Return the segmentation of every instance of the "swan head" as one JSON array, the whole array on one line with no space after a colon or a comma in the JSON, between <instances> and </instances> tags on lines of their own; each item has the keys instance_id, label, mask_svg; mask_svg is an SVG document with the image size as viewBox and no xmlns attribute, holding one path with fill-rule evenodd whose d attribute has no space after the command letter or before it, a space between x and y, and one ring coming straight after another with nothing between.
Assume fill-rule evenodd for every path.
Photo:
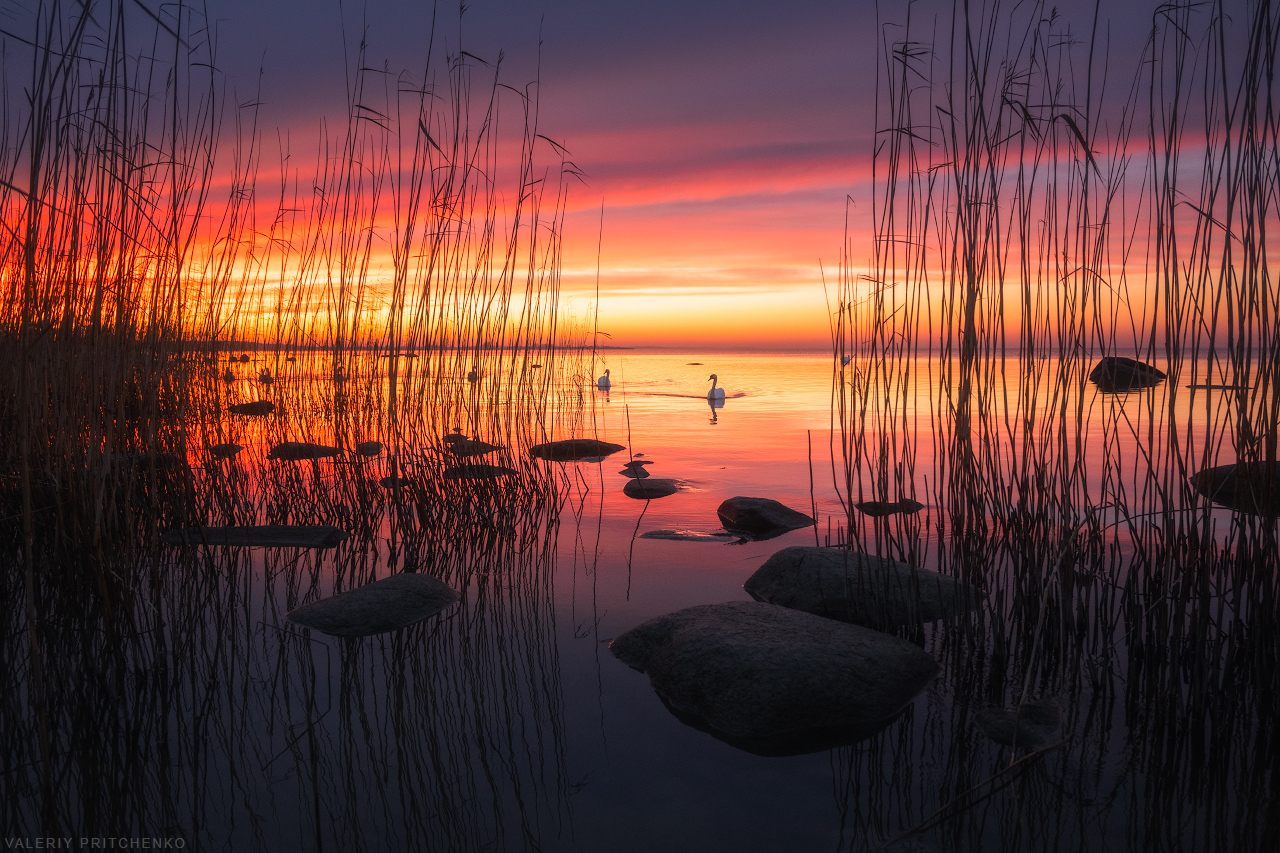
<instances>
[{"instance_id":1,"label":"swan head","mask_svg":"<svg viewBox=\"0 0 1280 853\"><path fill-rule=\"evenodd\" d=\"M713 382L718 381L718 376L715 374L711 374L709 377L708 381L712 381Z\"/></svg>"}]
</instances>

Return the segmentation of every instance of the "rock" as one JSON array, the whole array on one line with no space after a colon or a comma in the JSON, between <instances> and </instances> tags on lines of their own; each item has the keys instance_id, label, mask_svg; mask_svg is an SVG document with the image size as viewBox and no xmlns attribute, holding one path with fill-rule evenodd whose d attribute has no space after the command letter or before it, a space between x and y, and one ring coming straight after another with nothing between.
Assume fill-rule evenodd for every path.
<instances>
[{"instance_id":1,"label":"rock","mask_svg":"<svg viewBox=\"0 0 1280 853\"><path fill-rule=\"evenodd\" d=\"M774 746L798 739L820 740L869 729L892 719L937 674L938 664L918 647L898 637L764 603L732 602L688 608L644 623L615 639L609 647L618 660L648 675L652 686L673 711L701 721L713 732L743 744Z\"/></svg>"},{"instance_id":2,"label":"rock","mask_svg":"<svg viewBox=\"0 0 1280 853\"><path fill-rule=\"evenodd\" d=\"M649 472L642 467L628 467L621 469L618 473L630 479L644 479L651 476Z\"/></svg>"},{"instance_id":3,"label":"rock","mask_svg":"<svg viewBox=\"0 0 1280 853\"><path fill-rule=\"evenodd\" d=\"M1166 374L1153 366L1130 358L1129 357L1103 357L1090 372L1088 378L1104 391L1111 392L1150 387L1157 385L1166 378Z\"/></svg>"},{"instance_id":4,"label":"rock","mask_svg":"<svg viewBox=\"0 0 1280 853\"><path fill-rule=\"evenodd\" d=\"M516 470L507 467L487 464L467 464L446 468L443 473L443 478L449 480L490 480L512 475L519 474Z\"/></svg>"},{"instance_id":5,"label":"rock","mask_svg":"<svg viewBox=\"0 0 1280 853\"><path fill-rule=\"evenodd\" d=\"M1021 706L1013 708L984 708L974 714L975 723L994 741L1006 745L1034 750L1038 750L1060 739L1062 721L1061 708L1052 698L1025 702Z\"/></svg>"},{"instance_id":6,"label":"rock","mask_svg":"<svg viewBox=\"0 0 1280 853\"><path fill-rule=\"evenodd\" d=\"M393 489L398 487L402 488L406 488L412 485L412 481L406 478L393 475L389 475L380 479L379 484L388 489Z\"/></svg>"},{"instance_id":7,"label":"rock","mask_svg":"<svg viewBox=\"0 0 1280 853\"><path fill-rule=\"evenodd\" d=\"M475 439L467 439L461 436L450 435L445 438L448 451L456 456L465 457L482 455L503 449L501 446L494 445Z\"/></svg>"},{"instance_id":8,"label":"rock","mask_svg":"<svg viewBox=\"0 0 1280 853\"><path fill-rule=\"evenodd\" d=\"M641 469L645 466L653 464L653 460L634 460L623 464L623 468Z\"/></svg>"},{"instance_id":9,"label":"rock","mask_svg":"<svg viewBox=\"0 0 1280 853\"><path fill-rule=\"evenodd\" d=\"M753 534L779 533L814 525L814 519L807 515L793 510L774 500L763 498L737 496L724 501L716 511L726 529Z\"/></svg>"},{"instance_id":10,"label":"rock","mask_svg":"<svg viewBox=\"0 0 1280 853\"><path fill-rule=\"evenodd\" d=\"M757 600L879 630L891 630L900 626L931 622L969 608L978 601L979 591L950 577L923 569L914 569L897 561L846 549L797 546L783 549L770 557L744 584L744 589Z\"/></svg>"},{"instance_id":11,"label":"rock","mask_svg":"<svg viewBox=\"0 0 1280 853\"><path fill-rule=\"evenodd\" d=\"M239 404L229 406L229 411L234 414L254 416L265 416L275 411L275 405L268 401L257 401L249 403Z\"/></svg>"},{"instance_id":12,"label":"rock","mask_svg":"<svg viewBox=\"0 0 1280 853\"><path fill-rule=\"evenodd\" d=\"M371 440L363 442L357 444L355 448L356 454L366 457L375 457L380 455L384 448L381 442Z\"/></svg>"},{"instance_id":13,"label":"rock","mask_svg":"<svg viewBox=\"0 0 1280 853\"><path fill-rule=\"evenodd\" d=\"M1265 460L1247 463L1227 465L1202 470L1188 478L1196 491L1216 504L1247 514L1273 518L1280 514L1280 461L1268 466Z\"/></svg>"},{"instance_id":14,"label":"rock","mask_svg":"<svg viewBox=\"0 0 1280 853\"><path fill-rule=\"evenodd\" d=\"M244 448L240 445L232 443L220 443L210 447L209 451L211 456L216 459L229 459L237 455Z\"/></svg>"},{"instance_id":15,"label":"rock","mask_svg":"<svg viewBox=\"0 0 1280 853\"><path fill-rule=\"evenodd\" d=\"M740 538L732 534L721 532L708 532L678 529L657 529L640 534L639 538L678 541L723 542L730 540L736 541Z\"/></svg>"},{"instance_id":16,"label":"rock","mask_svg":"<svg viewBox=\"0 0 1280 853\"><path fill-rule=\"evenodd\" d=\"M361 637L404 628L453 606L459 599L459 594L447 585L429 575L413 573L395 575L347 592L299 606L287 614L288 621L335 636Z\"/></svg>"},{"instance_id":17,"label":"rock","mask_svg":"<svg viewBox=\"0 0 1280 853\"><path fill-rule=\"evenodd\" d=\"M232 547L292 547L325 548L333 547L348 538L350 534L336 527L325 525L266 525L260 526L211 527L182 529L168 531L161 535L160 541L167 544L184 545L202 545Z\"/></svg>"},{"instance_id":18,"label":"rock","mask_svg":"<svg viewBox=\"0 0 1280 853\"><path fill-rule=\"evenodd\" d=\"M636 499L650 500L669 496L679 491L678 481L674 479L657 478L649 479L634 479L627 482L622 490L626 496Z\"/></svg>"},{"instance_id":19,"label":"rock","mask_svg":"<svg viewBox=\"0 0 1280 853\"><path fill-rule=\"evenodd\" d=\"M924 505L912 499L904 499L896 502L868 501L856 503L855 507L864 514L875 518L884 517L895 514L913 514L923 509Z\"/></svg>"},{"instance_id":20,"label":"rock","mask_svg":"<svg viewBox=\"0 0 1280 853\"><path fill-rule=\"evenodd\" d=\"M536 445L530 448L529 454L536 458L552 461L598 460L624 449L622 445L590 439L568 439Z\"/></svg>"},{"instance_id":21,"label":"rock","mask_svg":"<svg viewBox=\"0 0 1280 853\"><path fill-rule=\"evenodd\" d=\"M268 455L267 459L288 461L311 460L338 456L342 453L338 448L303 442L284 442L272 448Z\"/></svg>"}]
</instances>

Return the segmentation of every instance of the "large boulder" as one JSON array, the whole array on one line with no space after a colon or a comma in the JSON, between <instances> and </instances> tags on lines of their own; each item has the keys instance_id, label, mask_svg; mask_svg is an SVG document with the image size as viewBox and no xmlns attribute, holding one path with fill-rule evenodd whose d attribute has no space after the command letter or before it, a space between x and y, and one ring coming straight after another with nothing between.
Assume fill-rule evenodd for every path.
<instances>
[{"instance_id":1,"label":"large boulder","mask_svg":"<svg viewBox=\"0 0 1280 853\"><path fill-rule=\"evenodd\" d=\"M1104 391L1122 391L1155 386L1166 378L1166 374L1149 364L1131 358L1111 356L1102 358L1091 371L1088 378Z\"/></svg>"},{"instance_id":2,"label":"large boulder","mask_svg":"<svg viewBox=\"0 0 1280 853\"><path fill-rule=\"evenodd\" d=\"M717 514L726 529L763 538L800 528L812 526L816 523L812 517L789 508L777 501L766 498L735 496L723 502L717 509Z\"/></svg>"},{"instance_id":3,"label":"large boulder","mask_svg":"<svg viewBox=\"0 0 1280 853\"><path fill-rule=\"evenodd\" d=\"M1264 460L1247 463L1218 466L1200 471L1189 478L1194 490L1215 503L1243 513L1266 517L1280 516L1280 463L1267 464Z\"/></svg>"},{"instance_id":4,"label":"large boulder","mask_svg":"<svg viewBox=\"0 0 1280 853\"><path fill-rule=\"evenodd\" d=\"M440 581L426 574L407 573L395 575L359 588L300 606L287 614L288 621L335 636L361 637L399 629L436 614L454 605L459 600L459 593Z\"/></svg>"},{"instance_id":5,"label":"large boulder","mask_svg":"<svg viewBox=\"0 0 1280 853\"><path fill-rule=\"evenodd\" d=\"M953 578L923 569L916 569L897 561L846 549L797 546L784 549L774 554L744 583L744 589L757 600L879 630L891 630L900 626L930 622L969 608L977 602L980 591Z\"/></svg>"},{"instance_id":6,"label":"large boulder","mask_svg":"<svg viewBox=\"0 0 1280 853\"><path fill-rule=\"evenodd\" d=\"M529 453L536 458L553 461L600 460L625 448L621 445L590 439L567 439L536 445L530 448Z\"/></svg>"},{"instance_id":7,"label":"large boulder","mask_svg":"<svg viewBox=\"0 0 1280 853\"><path fill-rule=\"evenodd\" d=\"M938 672L938 664L922 650L902 638L768 604L746 601L693 607L650 620L616 638L609 647L618 660L648 675L652 686L672 711L685 720L741 747L767 753L804 752L803 744L856 740L893 719Z\"/></svg>"}]
</instances>

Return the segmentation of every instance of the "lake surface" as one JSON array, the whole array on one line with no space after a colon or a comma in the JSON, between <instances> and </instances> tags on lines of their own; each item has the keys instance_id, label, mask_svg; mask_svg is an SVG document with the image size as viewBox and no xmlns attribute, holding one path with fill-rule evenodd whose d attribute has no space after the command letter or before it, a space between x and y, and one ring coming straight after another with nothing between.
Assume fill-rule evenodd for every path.
<instances>
[{"instance_id":1,"label":"lake surface","mask_svg":"<svg viewBox=\"0 0 1280 853\"><path fill-rule=\"evenodd\" d=\"M575 380L584 432L629 448L603 461L558 464L556 493L515 505L480 489L463 496L466 511L436 530L429 498L372 516L372 531L329 551L234 550L166 558L155 623L116 641L106 660L66 648L62 663L66 752L55 796L42 798L29 744L6 744L6 813L16 835L36 835L53 819L66 834L181 837L189 849L226 850L1052 850L1253 849L1280 826L1275 787L1274 636L1257 637L1275 621L1251 616L1273 587L1221 576L1207 580L1201 607L1165 608L1167 595L1092 566L1024 593L1043 553L950 547L930 494L937 487L931 430L909 438L920 455L908 481L927 508L907 526L864 531L867 546L910 534L923 563L957 573L988 571L990 604L969 617L928 627L914 638L943 665L941 673L893 724L861 743L803 755L767 758L735 748L673 717L642 675L613 659L608 642L647 619L694 605L750 599L741 585L772 554L785 546L834 543L845 521L838 429L833 439L832 386L843 375L829 354L615 352L603 354L614 385L603 393L584 375ZM459 607L402 631L350 642L295 628L284 617L294 605L389 574L400 528L417 524L421 546L413 562L463 590ZM281 428L242 426L247 469L277 472L240 481L209 469L229 508L334 521L385 471L385 457L358 471L328 461L254 469ZM642 536L656 530L722 532L715 508L734 495L769 497L818 518L818 525L766 541L673 541ZM1062 744L1020 763L974 721L982 708L1010 706L1018 696L1051 698L1063 708ZM627 453L652 462L651 475L681 481L679 493L647 503L622 494ZM1091 399L1089 407L1129 408L1127 422L1140 422L1149 395ZM303 482L331 481L333 498L298 507ZM1132 565L1134 545L1121 535L1107 552L1114 565ZM715 409L704 399L713 372L728 398ZM5 713L19 719L20 674ZM229 402L255 396L259 389L232 386ZM1214 510L1209 523L1230 525L1231 514ZM362 437L372 437L378 423L365 417ZM918 409L937 387L924 382ZM23 622L10 616L11 643Z\"/></svg>"}]
</instances>

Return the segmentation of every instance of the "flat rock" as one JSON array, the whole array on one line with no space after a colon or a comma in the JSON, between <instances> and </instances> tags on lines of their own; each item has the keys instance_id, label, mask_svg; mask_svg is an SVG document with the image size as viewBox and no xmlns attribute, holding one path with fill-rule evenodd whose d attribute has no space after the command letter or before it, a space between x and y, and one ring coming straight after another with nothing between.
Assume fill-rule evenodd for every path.
<instances>
[{"instance_id":1,"label":"flat rock","mask_svg":"<svg viewBox=\"0 0 1280 853\"><path fill-rule=\"evenodd\" d=\"M769 558L744 584L744 588L754 599L828 618L881 630L930 622L965 610L977 603L980 591L948 576L924 569L916 569L897 561L847 549L798 546L780 550Z\"/></svg>"},{"instance_id":2,"label":"flat rock","mask_svg":"<svg viewBox=\"0 0 1280 853\"><path fill-rule=\"evenodd\" d=\"M679 529L657 529L640 534L639 538L678 541L718 542L723 543L727 541L736 541L740 538L733 534L722 532L709 532Z\"/></svg>"},{"instance_id":3,"label":"flat rock","mask_svg":"<svg viewBox=\"0 0 1280 853\"><path fill-rule=\"evenodd\" d=\"M1100 390L1112 392L1151 387L1157 385L1166 378L1166 374L1149 364L1131 358L1111 356L1102 358L1090 372L1088 378L1098 386Z\"/></svg>"},{"instance_id":4,"label":"flat rock","mask_svg":"<svg viewBox=\"0 0 1280 853\"><path fill-rule=\"evenodd\" d=\"M689 608L648 621L616 638L609 647L618 660L648 675L652 686L674 712L703 722L707 728L732 740L768 744L800 738L822 738L824 734L865 730L892 719L937 674L938 664L918 647L898 637L765 603L734 602Z\"/></svg>"},{"instance_id":5,"label":"flat rock","mask_svg":"<svg viewBox=\"0 0 1280 853\"><path fill-rule=\"evenodd\" d=\"M491 480L517 474L516 470L502 466L477 463L454 466L445 469L442 475L445 480Z\"/></svg>"},{"instance_id":6,"label":"flat rock","mask_svg":"<svg viewBox=\"0 0 1280 853\"><path fill-rule=\"evenodd\" d=\"M375 457L380 455L384 448L383 443L373 440L358 443L355 447L356 454L366 457Z\"/></svg>"},{"instance_id":7,"label":"flat rock","mask_svg":"<svg viewBox=\"0 0 1280 853\"><path fill-rule=\"evenodd\" d=\"M789 508L777 501L766 498L735 496L725 501L716 510L723 525L730 530L756 534L778 533L815 525L814 518Z\"/></svg>"},{"instance_id":8,"label":"flat rock","mask_svg":"<svg viewBox=\"0 0 1280 853\"><path fill-rule=\"evenodd\" d=\"M628 481L623 488L623 494L634 499L650 500L669 496L679 491L678 481L674 479L662 478L651 478L647 479L633 479Z\"/></svg>"},{"instance_id":9,"label":"flat rock","mask_svg":"<svg viewBox=\"0 0 1280 853\"><path fill-rule=\"evenodd\" d=\"M456 456L465 457L482 455L503 449L501 446L494 445L477 439L467 439L460 436L456 437L452 436L446 436L447 451Z\"/></svg>"},{"instance_id":10,"label":"flat rock","mask_svg":"<svg viewBox=\"0 0 1280 853\"><path fill-rule=\"evenodd\" d=\"M336 527L328 525L265 525L261 526L244 526L189 528L167 531L161 535L160 541L167 544L224 546L229 547L292 547L325 548L334 546L348 538L350 534Z\"/></svg>"},{"instance_id":11,"label":"flat rock","mask_svg":"<svg viewBox=\"0 0 1280 853\"><path fill-rule=\"evenodd\" d=\"M529 454L536 458L552 461L567 461L603 458L625 449L622 445L590 439L568 439L536 445L530 448Z\"/></svg>"},{"instance_id":12,"label":"flat rock","mask_svg":"<svg viewBox=\"0 0 1280 853\"><path fill-rule=\"evenodd\" d=\"M265 416L275 411L275 405L269 401L257 401L249 403L237 404L229 406L229 411L234 414L254 416Z\"/></svg>"},{"instance_id":13,"label":"flat rock","mask_svg":"<svg viewBox=\"0 0 1280 853\"><path fill-rule=\"evenodd\" d=\"M244 447L234 443L220 443L210 447L209 450L211 456L216 459L228 459L237 455Z\"/></svg>"},{"instance_id":14,"label":"flat rock","mask_svg":"<svg viewBox=\"0 0 1280 853\"><path fill-rule=\"evenodd\" d=\"M855 504L856 508L864 514L874 518L885 517L896 514L914 514L923 509L924 505L912 499L904 499L895 502L873 501L865 501Z\"/></svg>"},{"instance_id":15,"label":"flat rock","mask_svg":"<svg viewBox=\"0 0 1280 853\"><path fill-rule=\"evenodd\" d=\"M361 637L404 628L453 606L459 600L459 593L440 581L426 574L407 573L395 575L337 595L299 606L287 614L288 621L335 636Z\"/></svg>"},{"instance_id":16,"label":"flat rock","mask_svg":"<svg viewBox=\"0 0 1280 853\"><path fill-rule=\"evenodd\" d=\"M1042 699L1026 702L1015 708L982 708L974 714L974 721L986 735L997 743L1034 750L1040 749L1060 739L1062 722L1061 708L1054 699Z\"/></svg>"},{"instance_id":17,"label":"flat rock","mask_svg":"<svg viewBox=\"0 0 1280 853\"><path fill-rule=\"evenodd\" d=\"M1269 465L1264 461L1219 466L1200 471L1189 478L1194 489L1214 503L1243 513L1265 517L1274 517L1280 514L1280 462Z\"/></svg>"},{"instance_id":18,"label":"flat rock","mask_svg":"<svg viewBox=\"0 0 1280 853\"><path fill-rule=\"evenodd\" d=\"M268 455L267 459L288 461L309 460L339 456L341 452L339 448L304 442L284 442L272 448Z\"/></svg>"},{"instance_id":19,"label":"flat rock","mask_svg":"<svg viewBox=\"0 0 1280 853\"><path fill-rule=\"evenodd\" d=\"M649 472L642 467L633 467L627 466L620 470L618 473L630 479L645 479L651 476Z\"/></svg>"}]
</instances>

